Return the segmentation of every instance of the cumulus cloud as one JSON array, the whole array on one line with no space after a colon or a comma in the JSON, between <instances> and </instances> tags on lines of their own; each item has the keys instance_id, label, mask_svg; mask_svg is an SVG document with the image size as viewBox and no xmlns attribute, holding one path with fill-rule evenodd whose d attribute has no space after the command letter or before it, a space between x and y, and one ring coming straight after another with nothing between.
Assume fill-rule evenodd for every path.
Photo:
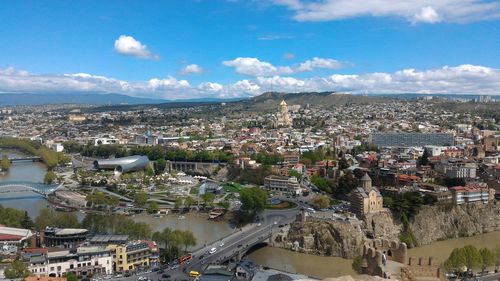
<instances>
[{"instance_id":1,"label":"cumulus cloud","mask_svg":"<svg viewBox=\"0 0 500 281\"><path fill-rule=\"evenodd\" d=\"M290 74L301 72L306 72L321 68L326 69L338 69L343 67L343 63L333 59L327 58L321 58L315 57L311 60L307 60L297 65L285 66L275 66L268 62L260 60L256 58L246 57L239 57L229 61L224 61L223 65L230 67L234 67L236 72L240 74L258 77L264 77L277 75Z\"/></svg>"},{"instance_id":2,"label":"cumulus cloud","mask_svg":"<svg viewBox=\"0 0 500 281\"><path fill-rule=\"evenodd\" d=\"M202 73L203 71L203 70L199 65L195 64L190 64L188 65L187 65L182 69L180 73L183 75L198 74Z\"/></svg>"},{"instance_id":3,"label":"cumulus cloud","mask_svg":"<svg viewBox=\"0 0 500 281\"><path fill-rule=\"evenodd\" d=\"M268 62L262 61L256 58L246 57L239 57L229 61L224 61L223 65L230 67L234 67L237 73L252 76L269 76L283 74L290 74L294 72L290 67L286 66L282 67L277 67Z\"/></svg>"},{"instance_id":4,"label":"cumulus cloud","mask_svg":"<svg viewBox=\"0 0 500 281\"><path fill-rule=\"evenodd\" d=\"M114 47L117 52L123 55L136 57L140 58L158 60L160 57L149 50L146 45L135 39L134 37L126 35L121 35L116 41L115 39Z\"/></svg>"},{"instance_id":5,"label":"cumulus cloud","mask_svg":"<svg viewBox=\"0 0 500 281\"><path fill-rule=\"evenodd\" d=\"M396 1L392 0L369 0L365 1L361 4L355 3L351 0L319 0L315 1L303 0L273 0L275 4L284 6L294 12L293 18L298 21L324 21L339 20L348 18L368 16L379 17L396 17L403 18L410 22L415 23L420 22L424 23L451 22L470 22L500 18L500 1L478 0L400 0Z\"/></svg>"},{"instance_id":6,"label":"cumulus cloud","mask_svg":"<svg viewBox=\"0 0 500 281\"><path fill-rule=\"evenodd\" d=\"M455 66L446 66L439 68L426 70L404 69L391 73L378 72L362 74L339 74L301 79L295 77L275 75L269 76L259 76L254 79L245 79L227 84L207 81L194 86L186 80L180 80L174 77L154 78L143 81L126 81L113 78L85 73L80 73L56 75L47 75L33 74L23 70L18 70L11 67L0 70L0 92L21 93L76 93L80 92L109 93L119 93L136 96L175 99L207 97L219 97L224 98L254 96L270 90L286 92L317 91L333 91L351 93L413 93L444 94L477 94L500 95L500 69L474 65L466 64Z\"/></svg>"}]
</instances>

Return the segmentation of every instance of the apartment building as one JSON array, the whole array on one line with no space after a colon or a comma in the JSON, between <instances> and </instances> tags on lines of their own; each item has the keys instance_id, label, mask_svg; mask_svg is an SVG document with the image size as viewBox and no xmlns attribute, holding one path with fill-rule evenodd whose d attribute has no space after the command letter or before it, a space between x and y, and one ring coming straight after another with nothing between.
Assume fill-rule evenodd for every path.
<instances>
[{"instance_id":1,"label":"apartment building","mask_svg":"<svg viewBox=\"0 0 500 281\"><path fill-rule=\"evenodd\" d=\"M142 267L147 267L150 263L151 249L147 241L135 241L124 245L120 245L116 247L116 271L119 272L132 271Z\"/></svg>"},{"instance_id":2,"label":"apartment building","mask_svg":"<svg viewBox=\"0 0 500 281\"><path fill-rule=\"evenodd\" d=\"M495 191L486 187L465 186L457 186L449 189L452 193L453 197L453 202L458 205L470 203L479 202L487 203L493 200L495 195Z\"/></svg>"},{"instance_id":3,"label":"apartment building","mask_svg":"<svg viewBox=\"0 0 500 281\"><path fill-rule=\"evenodd\" d=\"M283 193L292 194L300 194L300 185L296 178L294 177L287 177L283 176L269 175L271 176L267 176L264 180L264 185L267 190L271 191L275 191Z\"/></svg>"},{"instance_id":4,"label":"apartment building","mask_svg":"<svg viewBox=\"0 0 500 281\"><path fill-rule=\"evenodd\" d=\"M51 252L47 251L32 251L24 255L24 259L28 262L28 270L34 275L38 276L61 277L71 272L81 277L90 276L97 274L108 275L113 273L113 259L111 251L101 247L80 247L75 249L55 251Z\"/></svg>"}]
</instances>

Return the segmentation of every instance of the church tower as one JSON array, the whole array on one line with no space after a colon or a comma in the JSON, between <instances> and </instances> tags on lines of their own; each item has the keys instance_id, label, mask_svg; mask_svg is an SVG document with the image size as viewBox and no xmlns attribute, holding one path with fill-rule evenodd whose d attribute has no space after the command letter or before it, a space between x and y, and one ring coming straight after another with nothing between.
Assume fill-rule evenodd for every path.
<instances>
[{"instance_id":1,"label":"church tower","mask_svg":"<svg viewBox=\"0 0 500 281\"><path fill-rule=\"evenodd\" d=\"M369 191L371 190L372 186L372 180L369 176L368 173L365 173L363 177L361 179L361 186L364 190Z\"/></svg>"}]
</instances>

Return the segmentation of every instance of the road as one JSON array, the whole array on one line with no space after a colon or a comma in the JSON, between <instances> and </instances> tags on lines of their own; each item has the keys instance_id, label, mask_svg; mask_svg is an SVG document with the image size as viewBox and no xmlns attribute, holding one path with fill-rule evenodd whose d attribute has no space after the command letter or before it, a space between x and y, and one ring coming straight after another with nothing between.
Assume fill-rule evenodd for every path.
<instances>
[{"instance_id":1,"label":"road","mask_svg":"<svg viewBox=\"0 0 500 281\"><path fill-rule=\"evenodd\" d=\"M295 220L297 212L297 208L294 209L275 211L265 211L262 215L263 219L259 224L255 223L246 226L239 231L231 235L213 243L207 245L197 250L192 253L194 257L190 264L185 265L175 270L169 272L173 279L185 279L190 270L202 272L205 267L212 263L217 263L226 260L235 255L240 251L247 251L251 246L268 239L273 230L281 225L290 223ZM214 248L218 249L214 254L209 254L210 249Z\"/></svg>"}]
</instances>

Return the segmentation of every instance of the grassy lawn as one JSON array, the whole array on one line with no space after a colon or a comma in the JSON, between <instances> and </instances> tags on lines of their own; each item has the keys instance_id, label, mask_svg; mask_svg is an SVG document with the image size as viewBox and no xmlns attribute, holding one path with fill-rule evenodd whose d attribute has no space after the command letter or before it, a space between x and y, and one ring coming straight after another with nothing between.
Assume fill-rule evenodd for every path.
<instances>
[{"instance_id":1,"label":"grassy lawn","mask_svg":"<svg viewBox=\"0 0 500 281\"><path fill-rule=\"evenodd\" d=\"M238 183L233 182L229 182L229 183L224 184L223 188L225 192L236 192L234 193L240 192L241 188L242 190L242 185Z\"/></svg>"},{"instance_id":2,"label":"grassy lawn","mask_svg":"<svg viewBox=\"0 0 500 281\"><path fill-rule=\"evenodd\" d=\"M295 208L298 205L292 202L286 201L284 201L279 204L273 205L268 204L266 207L266 209L278 210L287 209Z\"/></svg>"}]
</instances>

